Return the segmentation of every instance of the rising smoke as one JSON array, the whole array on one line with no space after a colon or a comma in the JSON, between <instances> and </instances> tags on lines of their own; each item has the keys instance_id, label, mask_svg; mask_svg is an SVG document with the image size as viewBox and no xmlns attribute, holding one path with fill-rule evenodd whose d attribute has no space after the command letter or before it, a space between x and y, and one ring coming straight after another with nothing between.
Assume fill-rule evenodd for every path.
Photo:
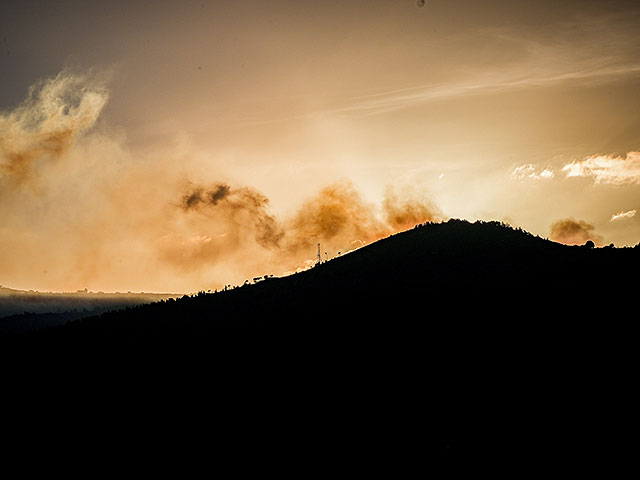
<instances>
[{"instance_id":1,"label":"rising smoke","mask_svg":"<svg viewBox=\"0 0 640 480\"><path fill-rule=\"evenodd\" d=\"M555 222L551 225L549 237L552 240L569 245L580 245L584 244L589 240L593 241L597 246L603 244L603 237L595 233L593 225L581 220L570 219L562 219Z\"/></svg>"},{"instance_id":2,"label":"rising smoke","mask_svg":"<svg viewBox=\"0 0 640 480\"><path fill-rule=\"evenodd\" d=\"M240 242L242 235L252 234L256 242L262 247L269 248L277 247L283 234L278 225L274 216L269 213L269 199L261 193L250 187L231 188L228 184L218 184L209 189L198 187L183 196L182 203L182 209L186 212L205 209L218 221L223 221L229 230L233 232L232 238L236 242Z\"/></svg>"},{"instance_id":3,"label":"rising smoke","mask_svg":"<svg viewBox=\"0 0 640 480\"><path fill-rule=\"evenodd\" d=\"M87 287L94 290L190 291L215 287L268 273L277 274L294 270L314 258L317 242L332 256L360 246L416 224L443 218L437 208L420 194L389 189L377 205L365 202L353 184L344 180L327 186L302 202L292 215L279 219L272 211L267 196L252 187L229 181L222 171L212 171L210 163L183 149L142 155L129 151L122 135L95 124L110 95L98 79L64 72L33 87L24 103L0 117L0 284L44 290L73 290Z\"/></svg>"},{"instance_id":4,"label":"rising smoke","mask_svg":"<svg viewBox=\"0 0 640 480\"><path fill-rule=\"evenodd\" d=\"M252 241L271 255L271 261L283 266L303 262L314 251L317 243L321 243L325 249L334 253L349 250L382 238L400 230L410 228L419 223L441 219L443 215L430 203L417 197L402 197L389 188L382 203L382 214L378 212L376 206L364 201L352 183L341 181L323 188L314 196L303 202L292 217L279 220L269 212L269 199L251 187L232 187L226 184L215 184L208 188L201 186L193 186L181 197L180 208L187 215L197 215L201 220L198 225L209 229L196 236L198 262L204 264L217 259L217 253L223 248L219 243L224 242L227 252L232 245L236 249L246 248ZM186 249L193 248L185 244Z\"/></svg>"},{"instance_id":5,"label":"rising smoke","mask_svg":"<svg viewBox=\"0 0 640 480\"><path fill-rule=\"evenodd\" d=\"M31 88L25 102L12 112L0 115L0 178L8 179L17 185L29 181L40 163L57 161L69 151L78 136L93 126L108 99L107 90L99 87L94 80L92 85L86 77L69 74L60 74L56 78L37 84Z\"/></svg>"}]
</instances>

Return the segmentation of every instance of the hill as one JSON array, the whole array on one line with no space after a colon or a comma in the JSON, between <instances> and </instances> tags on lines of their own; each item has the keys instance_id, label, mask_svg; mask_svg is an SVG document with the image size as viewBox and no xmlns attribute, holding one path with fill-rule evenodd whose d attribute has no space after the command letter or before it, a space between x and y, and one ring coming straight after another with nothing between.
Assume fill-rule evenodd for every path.
<instances>
[{"instance_id":1,"label":"hill","mask_svg":"<svg viewBox=\"0 0 640 480\"><path fill-rule=\"evenodd\" d=\"M295 275L274 278L212 294L187 296L91 317L33 334L1 338L0 350L12 359L73 357L72 369L92 365L82 382L96 377L102 383L117 371L110 384L119 395L129 395L139 385L154 386L140 411L149 413L149 428L167 442L169 433L157 433L154 418L172 419L171 433L189 439L183 420L223 431L245 446L241 431L259 432L261 445L273 445L272 432L287 431L287 452L315 463L329 448L332 459L345 458L393 473L408 468L429 451L453 464L496 465L517 460L520 466L561 463L568 465L600 459L606 464L634 450L625 433L634 427L635 319L631 313L638 290L634 279L640 265L639 248L593 248L561 245L499 223L452 220L442 224L427 224L385 239ZM126 403L119 415L131 419L130 406ZM102 367L96 370L95 357L101 358Z\"/></svg>"},{"instance_id":2,"label":"hill","mask_svg":"<svg viewBox=\"0 0 640 480\"><path fill-rule=\"evenodd\" d=\"M551 322L565 330L569 324L586 328L588 321L620 313L634 293L633 276L640 263L640 248L594 248L561 245L496 222L470 222L452 220L442 224L427 224L385 239L297 274L280 278L269 278L258 283L211 294L202 293L84 319L46 334L55 337L69 335L144 337L145 331L160 335L165 332L173 338L179 333L200 335L221 328L306 329L358 330L412 328L449 328L459 322L485 329L502 322L520 323L535 320L538 325Z\"/></svg>"}]
</instances>

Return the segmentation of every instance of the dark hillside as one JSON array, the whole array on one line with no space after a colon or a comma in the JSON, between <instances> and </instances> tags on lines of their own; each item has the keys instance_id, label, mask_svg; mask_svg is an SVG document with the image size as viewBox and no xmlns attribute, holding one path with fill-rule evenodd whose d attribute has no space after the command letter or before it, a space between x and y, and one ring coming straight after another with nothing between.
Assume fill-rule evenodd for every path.
<instances>
[{"instance_id":1,"label":"dark hillside","mask_svg":"<svg viewBox=\"0 0 640 480\"><path fill-rule=\"evenodd\" d=\"M521 329L533 320L537 326L548 324L560 332L574 327L587 328L600 321L619 322L625 319L623 312L635 292L633 274L640 264L640 249L570 247L554 243L495 222L471 224L465 221L454 220L441 224L429 224L385 239L296 275L275 278L213 294L204 294L152 304L86 319L41 335L57 339L77 335L143 338L148 333L155 335L201 334L221 328L240 328L325 330L330 329L353 331L442 328L447 330L458 324L485 330L496 326Z\"/></svg>"},{"instance_id":2,"label":"dark hillside","mask_svg":"<svg viewBox=\"0 0 640 480\"><path fill-rule=\"evenodd\" d=\"M454 220L445 223L424 225L378 242L295 275L267 280L218 293L184 297L88 318L60 327L2 339L3 352L14 352L14 358L54 358L71 352L78 364L99 355L110 370L124 360L135 385L154 373L173 386L177 377L192 377L199 393L184 397L181 388L162 393L162 415L177 408L194 422L218 429L223 414L212 414L211 402L225 402L225 409L212 412L234 412L232 417L261 422L276 415L289 421L265 427L269 433L284 427L292 436L309 442L286 444L301 458L316 458L329 447L334 459L345 457L396 472L430 452L455 463L460 460L476 465L518 460L522 465L606 461L631 454L635 444L627 441L626 432L635 423L633 385L636 350L635 310L640 254L639 248L596 248L563 246L495 222L477 223ZM144 362L128 363L133 355L143 355Z\"/></svg>"}]
</instances>

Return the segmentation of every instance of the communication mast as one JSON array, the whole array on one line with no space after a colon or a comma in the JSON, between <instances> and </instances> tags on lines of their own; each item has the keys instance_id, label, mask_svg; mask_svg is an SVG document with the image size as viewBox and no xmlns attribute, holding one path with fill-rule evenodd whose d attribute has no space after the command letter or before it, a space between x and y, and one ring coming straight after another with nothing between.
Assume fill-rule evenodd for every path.
<instances>
[{"instance_id":1,"label":"communication mast","mask_svg":"<svg viewBox=\"0 0 640 480\"><path fill-rule=\"evenodd\" d=\"M318 263L322 263L322 257L321 252L320 243L318 243L318 251L317 253Z\"/></svg>"}]
</instances>

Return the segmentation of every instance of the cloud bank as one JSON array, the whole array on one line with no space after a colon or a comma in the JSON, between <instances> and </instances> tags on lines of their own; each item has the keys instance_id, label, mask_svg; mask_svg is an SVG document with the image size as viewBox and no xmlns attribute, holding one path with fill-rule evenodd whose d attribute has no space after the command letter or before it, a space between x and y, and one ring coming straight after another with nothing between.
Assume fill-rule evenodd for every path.
<instances>
[{"instance_id":1,"label":"cloud bank","mask_svg":"<svg viewBox=\"0 0 640 480\"><path fill-rule=\"evenodd\" d=\"M640 183L640 152L633 151L627 153L625 157L610 155L595 155L580 161L575 161L565 165L561 170L565 173L567 177L590 177L597 183L617 185L630 184L636 184Z\"/></svg>"}]
</instances>

